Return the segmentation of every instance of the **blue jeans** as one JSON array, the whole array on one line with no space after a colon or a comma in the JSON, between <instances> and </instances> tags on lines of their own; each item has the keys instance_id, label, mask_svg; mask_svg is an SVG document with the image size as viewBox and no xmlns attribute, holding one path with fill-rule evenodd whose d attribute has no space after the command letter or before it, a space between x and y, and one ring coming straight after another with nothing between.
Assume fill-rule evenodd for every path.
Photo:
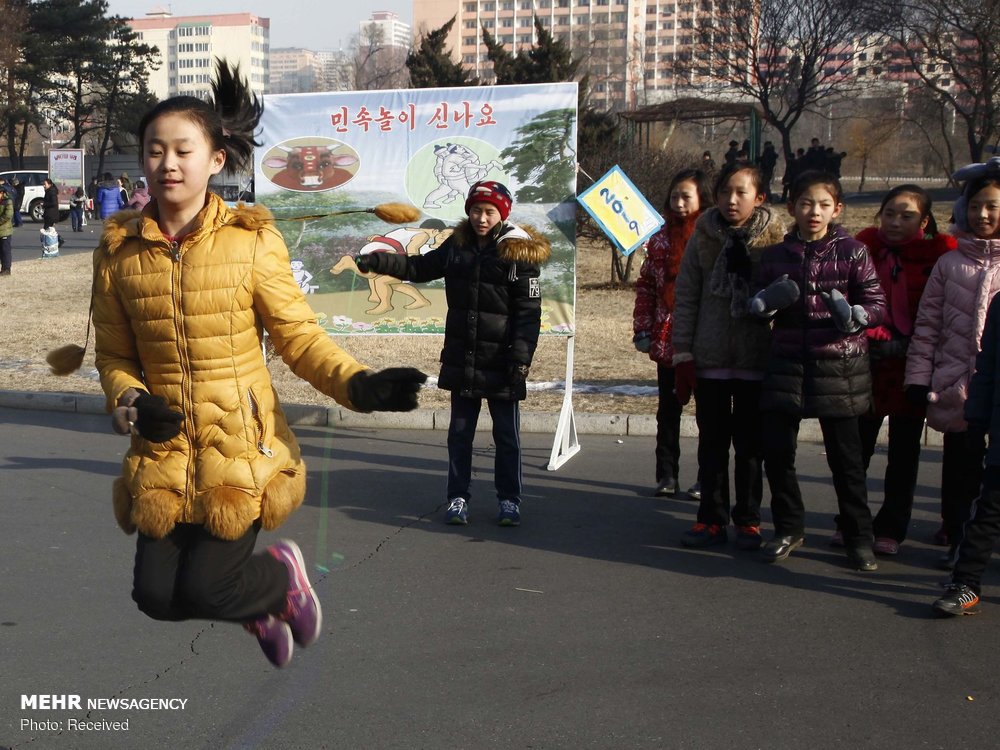
<instances>
[{"instance_id":1,"label":"blue jeans","mask_svg":"<svg viewBox=\"0 0 1000 750\"><path fill-rule=\"evenodd\" d=\"M72 231L82 231L83 221L83 208L70 207L70 214Z\"/></svg>"},{"instance_id":2,"label":"blue jeans","mask_svg":"<svg viewBox=\"0 0 1000 750\"><path fill-rule=\"evenodd\" d=\"M520 500L522 480L519 428L519 401L486 399L493 422L493 438L495 446L494 483L498 499ZM451 414L448 436L449 467L448 471L447 498L463 497L468 501L471 497L471 481L473 441L482 404L482 398L464 397L453 391L451 395Z\"/></svg>"}]
</instances>

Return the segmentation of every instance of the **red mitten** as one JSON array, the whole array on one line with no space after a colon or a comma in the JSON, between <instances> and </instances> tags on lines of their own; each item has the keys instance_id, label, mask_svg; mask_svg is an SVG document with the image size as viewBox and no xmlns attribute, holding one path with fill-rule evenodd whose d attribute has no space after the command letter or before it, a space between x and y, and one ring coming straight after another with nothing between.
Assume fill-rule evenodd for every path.
<instances>
[{"instance_id":1,"label":"red mitten","mask_svg":"<svg viewBox=\"0 0 1000 750\"><path fill-rule=\"evenodd\" d=\"M893 337L891 331L885 326L878 326L864 330L865 334L869 340L876 341L891 341Z\"/></svg>"},{"instance_id":2,"label":"red mitten","mask_svg":"<svg viewBox=\"0 0 1000 750\"><path fill-rule=\"evenodd\" d=\"M689 401L696 388L696 366L694 360L686 360L675 365L675 387L674 391L678 401L682 405L686 405Z\"/></svg>"}]
</instances>

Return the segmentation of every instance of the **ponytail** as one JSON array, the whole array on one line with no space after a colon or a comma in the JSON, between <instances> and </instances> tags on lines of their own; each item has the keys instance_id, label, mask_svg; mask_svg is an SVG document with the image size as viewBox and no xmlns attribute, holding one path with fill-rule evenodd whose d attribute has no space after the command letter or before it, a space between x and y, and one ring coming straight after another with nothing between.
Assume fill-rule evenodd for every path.
<instances>
[{"instance_id":1,"label":"ponytail","mask_svg":"<svg viewBox=\"0 0 1000 750\"><path fill-rule=\"evenodd\" d=\"M231 66L224 59L216 58L216 77L212 84L212 98L207 102L192 96L175 96L160 102L142 117L137 133L140 145L140 164L144 150L145 131L150 123L165 114L183 114L197 122L204 131L214 150L223 150L226 155L226 169L231 172L249 168L254 146L261 145L255 138L257 127L264 108L260 99L252 93L245 78L241 76L238 65Z\"/></svg>"}]
</instances>

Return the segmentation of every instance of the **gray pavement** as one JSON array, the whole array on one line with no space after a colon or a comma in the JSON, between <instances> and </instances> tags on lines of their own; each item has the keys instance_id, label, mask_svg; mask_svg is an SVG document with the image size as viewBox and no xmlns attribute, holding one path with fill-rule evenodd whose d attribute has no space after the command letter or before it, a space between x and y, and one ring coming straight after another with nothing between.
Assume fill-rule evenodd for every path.
<instances>
[{"instance_id":1,"label":"gray pavement","mask_svg":"<svg viewBox=\"0 0 1000 750\"><path fill-rule=\"evenodd\" d=\"M282 535L297 539L310 563L325 615L323 636L282 671L269 667L252 637L228 623L159 623L139 614L129 596L134 539L123 535L112 521L109 490L127 443L109 431L105 415L0 408L3 528L0 607L0 747L35 748L920 748L995 747L997 743L1000 607L987 600L979 616L940 621L929 613L945 575L933 566L941 550L924 542L937 526L939 449L925 449L911 540L875 574L856 574L827 543L835 505L821 444L800 445L800 474L809 509L807 545L781 565L767 565L730 547L685 551L676 541L695 516L691 500L652 498L652 437L581 434L582 451L556 472L546 471L552 435L526 433L524 522L514 530L493 524L492 454L488 433L477 437L471 523L465 528L441 524L446 434L442 431L296 426L310 470L307 502L278 533L261 534L262 546ZM112 699L183 699L183 710L87 708L89 700ZM22 708L23 695L80 695L81 709ZM694 479L694 440L683 441L682 484ZM128 729L72 729L69 721L128 722ZM985 581L988 598L1000 584L995 561ZM885 455L878 453L871 475L881 477ZM871 480L872 502L880 502L881 480Z\"/></svg>"},{"instance_id":2,"label":"gray pavement","mask_svg":"<svg viewBox=\"0 0 1000 750\"><path fill-rule=\"evenodd\" d=\"M103 223L98 220L90 220L82 232L73 232L69 218L54 225L65 240L60 252L63 257L80 253L91 253L98 244ZM12 270L16 274L18 261L38 259L41 255L39 232L43 225L26 220L21 227L15 228L12 237ZM57 258L51 262L58 262Z\"/></svg>"}]
</instances>

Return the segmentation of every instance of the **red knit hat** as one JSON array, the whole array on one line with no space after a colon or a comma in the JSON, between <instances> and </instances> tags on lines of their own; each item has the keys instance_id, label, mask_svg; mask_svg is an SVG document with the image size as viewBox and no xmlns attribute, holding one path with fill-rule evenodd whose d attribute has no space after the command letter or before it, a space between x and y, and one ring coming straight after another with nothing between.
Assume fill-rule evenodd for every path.
<instances>
[{"instance_id":1,"label":"red knit hat","mask_svg":"<svg viewBox=\"0 0 1000 750\"><path fill-rule=\"evenodd\" d=\"M490 180L476 182L471 187L465 205L465 214L469 214L472 204L480 202L492 204L498 211L503 222L507 219L512 208L513 200L510 192L506 186L499 182Z\"/></svg>"}]
</instances>

